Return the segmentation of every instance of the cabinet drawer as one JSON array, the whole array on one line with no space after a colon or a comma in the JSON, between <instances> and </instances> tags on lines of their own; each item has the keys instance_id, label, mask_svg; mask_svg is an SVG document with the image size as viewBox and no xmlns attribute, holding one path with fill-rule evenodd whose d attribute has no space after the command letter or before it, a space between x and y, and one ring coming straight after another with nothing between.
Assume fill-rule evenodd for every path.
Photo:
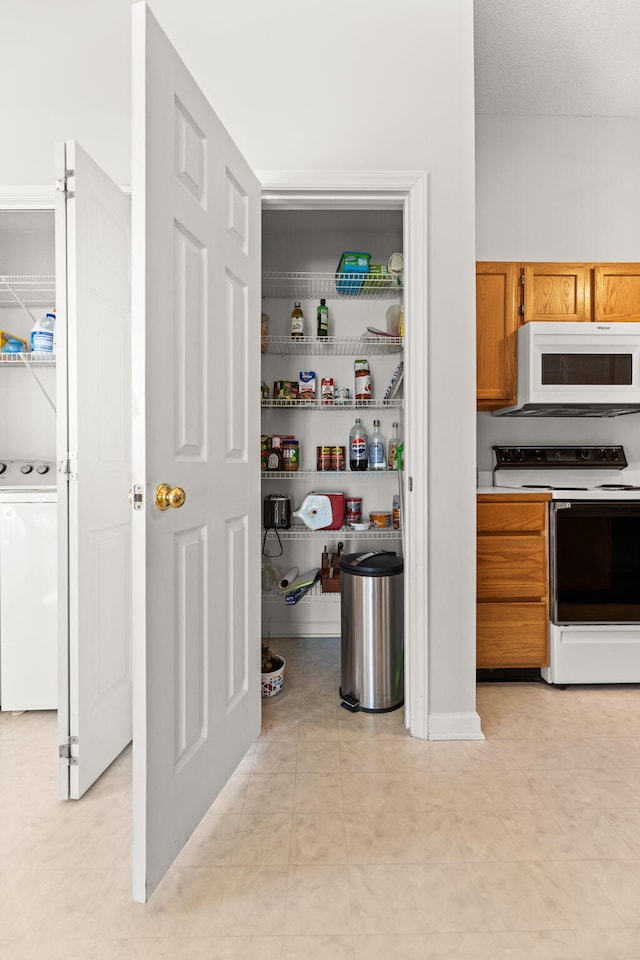
<instances>
[{"instance_id":1,"label":"cabinet drawer","mask_svg":"<svg viewBox=\"0 0 640 960\"><path fill-rule=\"evenodd\" d=\"M548 666L548 616L547 603L542 603L491 603L479 604L477 608L477 668L514 668Z\"/></svg>"},{"instance_id":2,"label":"cabinet drawer","mask_svg":"<svg viewBox=\"0 0 640 960\"><path fill-rule=\"evenodd\" d=\"M525 536L496 535L477 538L477 600L537 600L547 596L547 569L546 538L537 535Z\"/></svg>"},{"instance_id":3,"label":"cabinet drawer","mask_svg":"<svg viewBox=\"0 0 640 960\"><path fill-rule=\"evenodd\" d=\"M546 503L534 502L497 502L495 503L481 503L477 505L477 529L479 533L519 531L543 531L546 525L547 507Z\"/></svg>"}]
</instances>

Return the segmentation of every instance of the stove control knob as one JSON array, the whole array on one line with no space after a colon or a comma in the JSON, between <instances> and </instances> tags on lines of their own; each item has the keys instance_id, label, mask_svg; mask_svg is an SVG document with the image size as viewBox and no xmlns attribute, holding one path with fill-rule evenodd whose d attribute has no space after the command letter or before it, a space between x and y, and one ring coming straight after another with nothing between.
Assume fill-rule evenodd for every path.
<instances>
[{"instance_id":1,"label":"stove control knob","mask_svg":"<svg viewBox=\"0 0 640 960\"><path fill-rule=\"evenodd\" d=\"M612 459L614 460L618 460L619 458L619 452L617 449L613 449L612 452Z\"/></svg>"},{"instance_id":2,"label":"stove control knob","mask_svg":"<svg viewBox=\"0 0 640 960\"><path fill-rule=\"evenodd\" d=\"M0 462L0 475L4 474L6 472L7 468L7 464L4 462Z\"/></svg>"},{"instance_id":3,"label":"stove control knob","mask_svg":"<svg viewBox=\"0 0 640 960\"><path fill-rule=\"evenodd\" d=\"M607 460L607 452L604 448L599 451L599 456L600 460L605 461Z\"/></svg>"},{"instance_id":4,"label":"stove control knob","mask_svg":"<svg viewBox=\"0 0 640 960\"><path fill-rule=\"evenodd\" d=\"M585 460L589 459L589 451L585 449L578 449L576 452L577 459L581 460Z\"/></svg>"},{"instance_id":5,"label":"stove control knob","mask_svg":"<svg viewBox=\"0 0 640 960\"><path fill-rule=\"evenodd\" d=\"M41 475L43 475L49 472L49 465L45 463L41 463L43 464L39 464L36 468L36 472Z\"/></svg>"},{"instance_id":6,"label":"stove control knob","mask_svg":"<svg viewBox=\"0 0 640 960\"><path fill-rule=\"evenodd\" d=\"M33 465L30 463L24 463L20 468L21 473L27 475L25 474L30 474L33 470Z\"/></svg>"}]
</instances>

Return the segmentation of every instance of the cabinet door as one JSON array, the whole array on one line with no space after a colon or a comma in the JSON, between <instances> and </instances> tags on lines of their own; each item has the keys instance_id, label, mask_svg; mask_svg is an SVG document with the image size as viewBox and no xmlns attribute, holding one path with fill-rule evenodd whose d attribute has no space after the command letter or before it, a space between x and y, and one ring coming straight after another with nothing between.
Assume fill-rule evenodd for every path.
<instances>
[{"instance_id":1,"label":"cabinet door","mask_svg":"<svg viewBox=\"0 0 640 960\"><path fill-rule=\"evenodd\" d=\"M476 326L477 348L477 405L479 410L492 410L516 403L516 359L518 316L518 273L516 263L481 262L476 265Z\"/></svg>"},{"instance_id":2,"label":"cabinet door","mask_svg":"<svg viewBox=\"0 0 640 960\"><path fill-rule=\"evenodd\" d=\"M627 321L640 322L640 263L611 263L594 266L594 318L596 322Z\"/></svg>"},{"instance_id":3,"label":"cabinet door","mask_svg":"<svg viewBox=\"0 0 640 960\"><path fill-rule=\"evenodd\" d=\"M583 264L543 263L523 264L524 286L524 322L537 321L587 321L591 320L590 266Z\"/></svg>"}]
</instances>

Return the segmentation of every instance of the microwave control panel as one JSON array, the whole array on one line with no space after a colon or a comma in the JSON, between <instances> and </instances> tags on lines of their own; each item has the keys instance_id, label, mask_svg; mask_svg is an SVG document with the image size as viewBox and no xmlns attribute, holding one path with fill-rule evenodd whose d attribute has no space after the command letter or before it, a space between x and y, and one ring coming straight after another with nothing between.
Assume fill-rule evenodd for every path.
<instances>
[{"instance_id":1,"label":"microwave control panel","mask_svg":"<svg viewBox=\"0 0 640 960\"><path fill-rule=\"evenodd\" d=\"M593 446L571 447L567 446L547 447L513 447L493 446L496 461L495 469L513 468L517 469L546 468L605 468L623 469L628 465L623 446Z\"/></svg>"}]
</instances>

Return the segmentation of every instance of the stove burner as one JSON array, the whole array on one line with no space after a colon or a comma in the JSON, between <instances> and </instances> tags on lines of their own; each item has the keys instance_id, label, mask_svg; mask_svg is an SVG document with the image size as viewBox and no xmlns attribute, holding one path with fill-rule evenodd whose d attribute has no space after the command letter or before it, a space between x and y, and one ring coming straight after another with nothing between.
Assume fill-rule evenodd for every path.
<instances>
[{"instance_id":1,"label":"stove burner","mask_svg":"<svg viewBox=\"0 0 640 960\"><path fill-rule=\"evenodd\" d=\"M639 490L640 486L629 484L601 484L595 489L608 490Z\"/></svg>"},{"instance_id":2,"label":"stove burner","mask_svg":"<svg viewBox=\"0 0 640 960\"><path fill-rule=\"evenodd\" d=\"M554 486L550 484L523 484L522 487L528 489L560 490L575 491L585 491L589 489L588 487L566 486Z\"/></svg>"}]
</instances>

